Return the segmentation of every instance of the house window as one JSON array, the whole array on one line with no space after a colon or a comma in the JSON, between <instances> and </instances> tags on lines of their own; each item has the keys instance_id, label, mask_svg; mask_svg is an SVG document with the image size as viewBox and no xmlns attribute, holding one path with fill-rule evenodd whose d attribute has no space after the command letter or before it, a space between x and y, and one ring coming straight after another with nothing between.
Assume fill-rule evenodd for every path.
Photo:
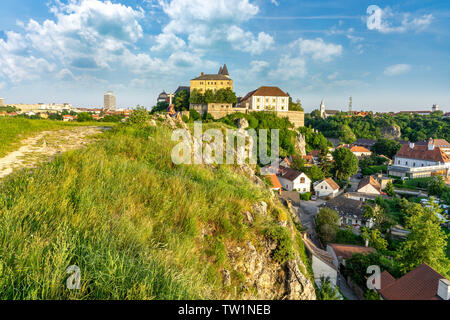
<instances>
[{"instance_id":1,"label":"house window","mask_svg":"<svg viewBox=\"0 0 450 320\"><path fill-rule=\"evenodd\" d=\"M399 159L398 162L399 165L401 163Z\"/></svg>"},{"instance_id":2,"label":"house window","mask_svg":"<svg viewBox=\"0 0 450 320\"><path fill-rule=\"evenodd\" d=\"M408 165L408 161L406 161L405 163L406 167Z\"/></svg>"},{"instance_id":3,"label":"house window","mask_svg":"<svg viewBox=\"0 0 450 320\"><path fill-rule=\"evenodd\" d=\"M300 180L300 183L305 183L305 179L303 176Z\"/></svg>"},{"instance_id":4,"label":"house window","mask_svg":"<svg viewBox=\"0 0 450 320\"><path fill-rule=\"evenodd\" d=\"M413 164L413 167L417 166L416 165L415 161Z\"/></svg>"},{"instance_id":5,"label":"house window","mask_svg":"<svg viewBox=\"0 0 450 320\"><path fill-rule=\"evenodd\" d=\"M323 186L321 186L322 191L323 190Z\"/></svg>"}]
</instances>

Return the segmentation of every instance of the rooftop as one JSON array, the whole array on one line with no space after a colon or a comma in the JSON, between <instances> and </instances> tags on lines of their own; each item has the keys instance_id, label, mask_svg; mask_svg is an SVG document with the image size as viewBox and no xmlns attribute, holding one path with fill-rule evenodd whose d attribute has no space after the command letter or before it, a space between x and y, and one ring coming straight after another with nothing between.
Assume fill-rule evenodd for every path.
<instances>
[{"instance_id":1,"label":"rooftop","mask_svg":"<svg viewBox=\"0 0 450 320\"><path fill-rule=\"evenodd\" d=\"M360 219L362 219L363 210L364 206L372 204L365 203L357 200L350 199L344 196L340 196L330 200L323 205L328 208L329 208L338 212L340 216L351 216Z\"/></svg>"},{"instance_id":2,"label":"rooftop","mask_svg":"<svg viewBox=\"0 0 450 320\"><path fill-rule=\"evenodd\" d=\"M365 176L360 182L357 189L358 191L362 188L368 185L372 185L375 189L381 193L381 187L377 180L374 177L370 176Z\"/></svg>"},{"instance_id":3,"label":"rooftop","mask_svg":"<svg viewBox=\"0 0 450 320\"><path fill-rule=\"evenodd\" d=\"M435 147L431 151L427 145L414 145L412 149L409 144L404 144L401 148L396 155L396 157L408 158L412 159L423 160L438 162L450 162L450 157L443 152L439 147Z\"/></svg>"},{"instance_id":4,"label":"rooftop","mask_svg":"<svg viewBox=\"0 0 450 320\"><path fill-rule=\"evenodd\" d=\"M385 286L382 280L380 294L387 300L437 300L441 299L437 295L439 281L446 278L440 274L428 265L424 263L397 280L394 281L390 280L387 281ZM391 275L389 278L387 271L385 271L385 279L393 278Z\"/></svg>"},{"instance_id":5,"label":"rooftop","mask_svg":"<svg viewBox=\"0 0 450 320\"><path fill-rule=\"evenodd\" d=\"M358 253L364 254L377 253L376 249L369 247L365 247L353 245L335 244L329 244L329 245L334 251L336 255L336 257L342 257L343 259L347 259L351 258L353 254Z\"/></svg>"}]
</instances>

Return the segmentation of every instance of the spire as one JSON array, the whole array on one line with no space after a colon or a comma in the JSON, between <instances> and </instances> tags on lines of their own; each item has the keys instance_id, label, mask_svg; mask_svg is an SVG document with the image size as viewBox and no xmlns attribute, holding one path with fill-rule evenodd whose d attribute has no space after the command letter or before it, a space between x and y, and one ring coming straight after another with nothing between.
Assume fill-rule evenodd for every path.
<instances>
[{"instance_id":1,"label":"spire","mask_svg":"<svg viewBox=\"0 0 450 320\"><path fill-rule=\"evenodd\" d=\"M221 75L222 73L222 75L229 76L229 74L226 64L224 64L222 71Z\"/></svg>"},{"instance_id":2,"label":"spire","mask_svg":"<svg viewBox=\"0 0 450 320\"><path fill-rule=\"evenodd\" d=\"M220 75L221 75L223 71L223 69L221 65L218 73Z\"/></svg>"}]
</instances>

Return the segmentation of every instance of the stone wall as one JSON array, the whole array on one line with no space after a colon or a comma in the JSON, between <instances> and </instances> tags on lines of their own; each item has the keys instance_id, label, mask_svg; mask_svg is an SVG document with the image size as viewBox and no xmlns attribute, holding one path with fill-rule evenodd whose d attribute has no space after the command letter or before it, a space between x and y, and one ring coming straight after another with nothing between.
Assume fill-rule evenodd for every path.
<instances>
[{"instance_id":1,"label":"stone wall","mask_svg":"<svg viewBox=\"0 0 450 320\"><path fill-rule=\"evenodd\" d=\"M232 104L220 103L211 103L207 105L191 105L189 108L195 110L201 114L207 112L215 119L219 119L224 117L230 114L237 113L249 113L249 110L246 108L233 108ZM283 112L278 110L276 113L278 117L286 117L294 124L295 128L304 127L304 112L296 111L287 111Z\"/></svg>"}]
</instances>

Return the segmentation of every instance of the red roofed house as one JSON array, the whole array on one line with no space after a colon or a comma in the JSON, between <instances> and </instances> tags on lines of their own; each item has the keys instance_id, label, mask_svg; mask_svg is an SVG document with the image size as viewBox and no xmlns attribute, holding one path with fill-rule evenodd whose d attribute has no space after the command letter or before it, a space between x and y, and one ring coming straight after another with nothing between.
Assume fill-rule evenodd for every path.
<instances>
[{"instance_id":1,"label":"red roofed house","mask_svg":"<svg viewBox=\"0 0 450 320\"><path fill-rule=\"evenodd\" d=\"M345 261L350 258L351 258L353 254L357 253L364 254L377 253L376 249L369 247L365 247L353 245L337 244L327 244L327 251L332 255L333 259L333 264L338 270L341 265L345 266Z\"/></svg>"},{"instance_id":2,"label":"red roofed house","mask_svg":"<svg viewBox=\"0 0 450 320\"><path fill-rule=\"evenodd\" d=\"M334 180L330 178L319 181L314 184L314 188L315 194L319 197L328 197L333 198L338 194L339 190L339 185L334 182Z\"/></svg>"},{"instance_id":3,"label":"red roofed house","mask_svg":"<svg viewBox=\"0 0 450 320\"><path fill-rule=\"evenodd\" d=\"M436 271L428 265L424 263L397 280L385 270L381 275L381 287L378 291L384 300L450 300L450 281Z\"/></svg>"},{"instance_id":4,"label":"red roofed house","mask_svg":"<svg viewBox=\"0 0 450 320\"><path fill-rule=\"evenodd\" d=\"M413 143L403 145L394 158L394 163L388 169L389 175L412 178L428 177L437 175L441 175L446 177L449 176L450 162L450 156L445 153L440 147L435 147L434 140L430 140L427 145L417 145Z\"/></svg>"},{"instance_id":5,"label":"red roofed house","mask_svg":"<svg viewBox=\"0 0 450 320\"><path fill-rule=\"evenodd\" d=\"M337 148L346 148L350 150L356 157L360 158L364 156L371 156L372 154L372 152L368 149L362 146L354 145L342 145Z\"/></svg>"},{"instance_id":6,"label":"red roofed house","mask_svg":"<svg viewBox=\"0 0 450 320\"><path fill-rule=\"evenodd\" d=\"M376 179L372 176L367 176L362 179L359 183L357 188L357 192L359 193L372 194L377 195L381 195L382 191L381 186Z\"/></svg>"},{"instance_id":7,"label":"red roofed house","mask_svg":"<svg viewBox=\"0 0 450 320\"><path fill-rule=\"evenodd\" d=\"M256 90L250 92L241 100L240 105L252 111L274 111L285 112L289 111L289 95L277 87L262 86Z\"/></svg>"}]
</instances>

